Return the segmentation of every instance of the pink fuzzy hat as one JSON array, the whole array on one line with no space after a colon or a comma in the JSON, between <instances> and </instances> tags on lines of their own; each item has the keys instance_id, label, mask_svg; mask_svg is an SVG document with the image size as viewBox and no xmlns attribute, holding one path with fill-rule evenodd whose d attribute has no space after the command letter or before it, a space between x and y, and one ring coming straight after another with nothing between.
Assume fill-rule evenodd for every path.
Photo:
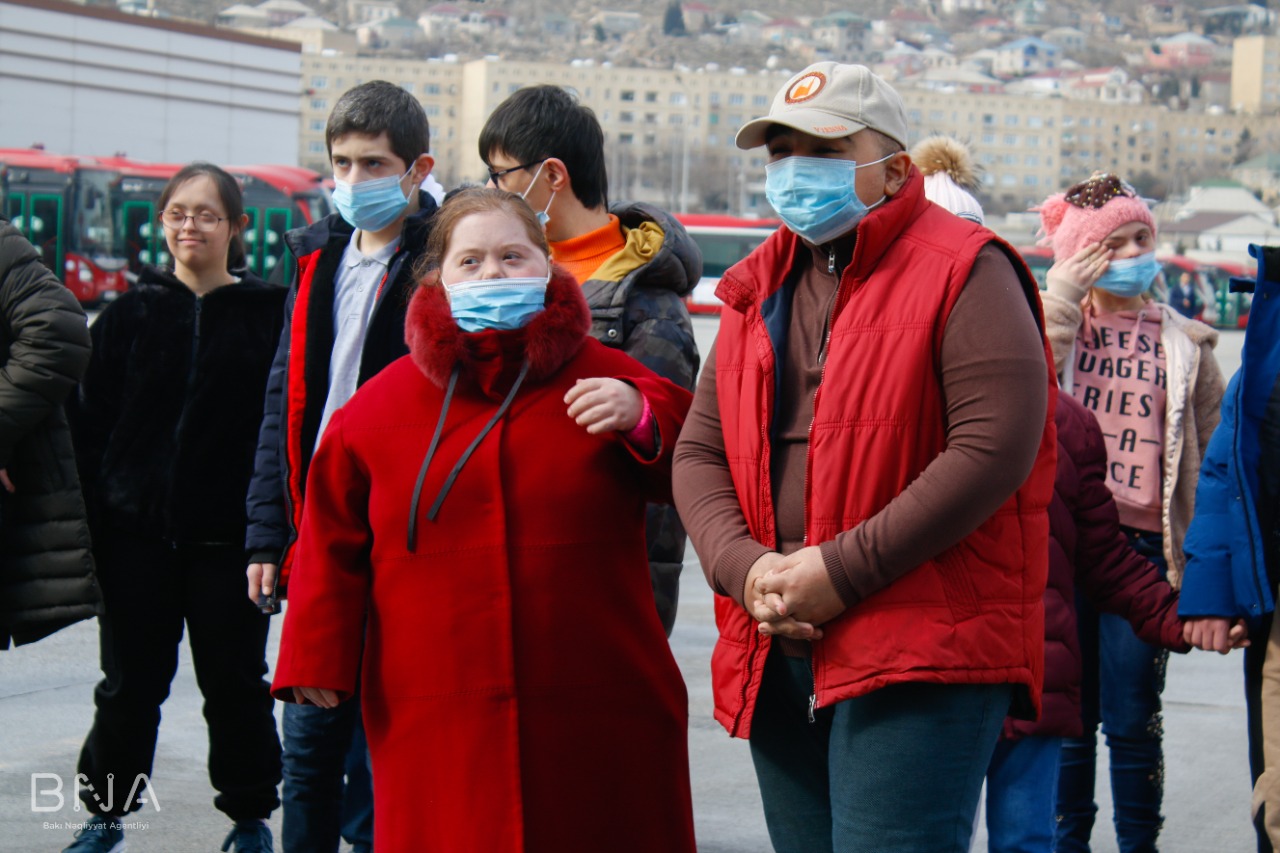
<instances>
[{"instance_id":1,"label":"pink fuzzy hat","mask_svg":"<svg viewBox=\"0 0 1280 853\"><path fill-rule=\"evenodd\" d=\"M1111 174L1095 173L1091 178L1045 200L1039 208L1044 238L1041 245L1051 245L1056 259L1069 259L1089 244L1100 242L1118 228L1132 222L1143 222L1156 234L1156 226L1149 207L1130 186Z\"/></svg>"}]
</instances>

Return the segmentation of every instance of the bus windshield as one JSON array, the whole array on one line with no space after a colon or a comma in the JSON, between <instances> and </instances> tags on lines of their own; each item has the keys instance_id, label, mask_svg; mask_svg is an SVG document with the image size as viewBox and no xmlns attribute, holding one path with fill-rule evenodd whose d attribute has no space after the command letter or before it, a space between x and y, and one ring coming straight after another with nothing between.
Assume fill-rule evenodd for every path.
<instances>
[{"instance_id":1,"label":"bus windshield","mask_svg":"<svg viewBox=\"0 0 1280 853\"><path fill-rule=\"evenodd\" d=\"M112 203L113 189L119 176L112 172L89 169L82 169L75 187L74 218L74 228L70 238L70 249L88 256L102 267L105 261L108 266L117 259Z\"/></svg>"}]
</instances>

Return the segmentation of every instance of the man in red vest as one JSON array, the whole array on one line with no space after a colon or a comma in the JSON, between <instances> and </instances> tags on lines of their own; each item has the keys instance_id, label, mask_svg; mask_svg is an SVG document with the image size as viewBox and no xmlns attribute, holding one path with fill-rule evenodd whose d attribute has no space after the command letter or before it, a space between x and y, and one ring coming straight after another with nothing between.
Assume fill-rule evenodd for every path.
<instances>
[{"instance_id":1,"label":"man in red vest","mask_svg":"<svg viewBox=\"0 0 1280 853\"><path fill-rule=\"evenodd\" d=\"M676 454L675 500L714 590L720 638L712 661L717 719L735 736L749 738L773 847L778 851L966 851L984 774L1006 713L1032 718L1038 713L1043 662L1043 592L1047 567L1047 513L1054 478L1053 376L1035 280L1013 250L991 232L927 201L921 176L904 150L909 132L901 99L884 81L862 66L822 62L793 77L774 99L771 111L738 131L739 148L767 147L766 194L784 226L722 278L717 294L725 304L716 346L707 360Z\"/></svg>"}]
</instances>

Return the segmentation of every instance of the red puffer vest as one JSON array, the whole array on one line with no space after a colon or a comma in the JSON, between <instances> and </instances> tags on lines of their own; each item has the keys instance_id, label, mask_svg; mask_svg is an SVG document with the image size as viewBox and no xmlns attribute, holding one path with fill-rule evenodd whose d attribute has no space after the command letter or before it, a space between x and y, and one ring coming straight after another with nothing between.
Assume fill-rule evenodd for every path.
<instances>
[{"instance_id":1,"label":"red puffer vest","mask_svg":"<svg viewBox=\"0 0 1280 853\"><path fill-rule=\"evenodd\" d=\"M815 397L805 484L807 543L821 543L873 516L900 494L945 447L945 410L939 379L939 355L946 322L981 248L995 241L1015 265L1043 331L1037 286L1016 253L992 233L927 202L919 173L913 169L901 192L859 224L854 255L838 286L824 375ZM812 644L816 708L901 682L1025 684L1022 715L1038 715L1043 664L1043 594L1047 570L1048 507L1054 480L1055 438L1052 393L1039 451L1029 480L978 530L824 626L825 638ZM763 310L804 246L784 227L723 277L716 293L726 304L717 341L717 390L726 453L738 498L754 539L776 545L769 439L774 407L776 351ZM717 719L733 734L747 738L769 641L757 633L754 620L728 597L716 597L719 638L712 662ZM1046 382L1054 388L1053 360L1045 342Z\"/></svg>"}]
</instances>

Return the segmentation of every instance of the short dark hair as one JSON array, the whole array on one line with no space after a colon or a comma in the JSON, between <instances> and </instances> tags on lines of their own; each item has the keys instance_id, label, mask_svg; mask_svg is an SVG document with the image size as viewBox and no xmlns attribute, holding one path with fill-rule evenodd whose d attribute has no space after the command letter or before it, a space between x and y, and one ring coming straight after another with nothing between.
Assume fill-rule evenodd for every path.
<instances>
[{"instance_id":1,"label":"short dark hair","mask_svg":"<svg viewBox=\"0 0 1280 853\"><path fill-rule=\"evenodd\" d=\"M493 212L507 213L520 221L533 245L539 248L549 256L551 252L544 229L533 211L519 195L498 189L483 187L469 187L456 190L450 194L434 217L423 257L415 271L422 277L427 273L439 268L447 251L454 229L462 219L473 214Z\"/></svg>"},{"instance_id":2,"label":"short dark hair","mask_svg":"<svg viewBox=\"0 0 1280 853\"><path fill-rule=\"evenodd\" d=\"M892 155L905 150L902 144L885 134L872 128L865 128L864 132L868 132L877 141L880 154L884 157L888 157Z\"/></svg>"},{"instance_id":3,"label":"short dark hair","mask_svg":"<svg viewBox=\"0 0 1280 853\"><path fill-rule=\"evenodd\" d=\"M161 213L166 210L173 195L183 184L197 177L208 177L214 184L225 212L232 235L228 247L227 270L244 268L247 264L242 232L242 221L245 214L242 192L238 181L226 171L212 163L196 161L181 168L166 184L158 198L157 209Z\"/></svg>"},{"instance_id":4,"label":"short dark hair","mask_svg":"<svg viewBox=\"0 0 1280 853\"><path fill-rule=\"evenodd\" d=\"M608 186L604 150L604 134L594 112L561 87L550 84L521 88L503 101L486 121L479 138L479 155L486 165L492 165L489 158L495 152L501 152L523 164L549 158L561 159L569 174L572 191L580 203L589 208L607 207Z\"/></svg>"},{"instance_id":5,"label":"short dark hair","mask_svg":"<svg viewBox=\"0 0 1280 853\"><path fill-rule=\"evenodd\" d=\"M332 159L332 146L336 140L350 133L357 133L376 136L386 132L392 150L409 168L420 155L428 153L430 136L429 123L424 109L416 99L401 87L383 80L375 80L354 87L341 96L328 117L325 134L326 150Z\"/></svg>"}]
</instances>

